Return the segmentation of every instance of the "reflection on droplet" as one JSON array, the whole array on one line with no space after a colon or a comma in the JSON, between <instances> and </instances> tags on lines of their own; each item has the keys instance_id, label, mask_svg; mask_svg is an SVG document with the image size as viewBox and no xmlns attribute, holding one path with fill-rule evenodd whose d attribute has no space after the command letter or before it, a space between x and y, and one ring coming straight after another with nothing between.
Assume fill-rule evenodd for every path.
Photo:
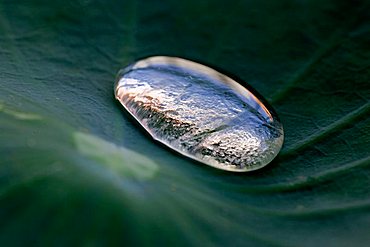
<instances>
[{"instance_id":1,"label":"reflection on droplet","mask_svg":"<svg viewBox=\"0 0 370 247\"><path fill-rule=\"evenodd\" d=\"M156 56L141 60L123 69L119 74L115 87L115 95L124 107L149 133L156 140L161 142L180 153L203 163L220 169L232 171L249 171L258 169L268 164L279 152L283 143L284 135L282 126L273 110L265 104L254 94L229 77L209 67L187 60L174 57Z\"/></svg>"}]
</instances>

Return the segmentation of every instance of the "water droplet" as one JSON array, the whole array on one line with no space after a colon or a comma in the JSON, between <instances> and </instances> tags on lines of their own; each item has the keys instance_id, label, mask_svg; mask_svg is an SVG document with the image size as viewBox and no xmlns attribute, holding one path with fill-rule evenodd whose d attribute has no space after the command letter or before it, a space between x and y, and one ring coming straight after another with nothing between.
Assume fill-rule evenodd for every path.
<instances>
[{"instance_id":1,"label":"water droplet","mask_svg":"<svg viewBox=\"0 0 370 247\"><path fill-rule=\"evenodd\" d=\"M174 57L156 56L141 60L123 69L119 74L115 87L115 95L124 107L145 129L156 140L184 155L208 165L224 170L244 172L259 169L273 160L280 150L284 139L283 128L274 111L258 96L229 77L207 66L187 60Z\"/></svg>"}]
</instances>

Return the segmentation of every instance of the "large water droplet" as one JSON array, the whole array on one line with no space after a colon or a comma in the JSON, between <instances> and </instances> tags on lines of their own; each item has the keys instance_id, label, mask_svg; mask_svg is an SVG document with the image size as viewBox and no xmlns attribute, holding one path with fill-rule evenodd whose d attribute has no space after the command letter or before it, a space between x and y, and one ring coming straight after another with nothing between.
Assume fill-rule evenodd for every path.
<instances>
[{"instance_id":1,"label":"large water droplet","mask_svg":"<svg viewBox=\"0 0 370 247\"><path fill-rule=\"evenodd\" d=\"M209 67L187 60L174 57L156 56L141 60L123 69L120 73L115 86L115 95L124 107L146 130L154 139L161 142L180 153L203 163L220 169L232 171L249 171L258 169L268 164L278 153L282 146L284 137L283 128L274 111L269 106L261 101L265 101L229 77Z\"/></svg>"}]
</instances>

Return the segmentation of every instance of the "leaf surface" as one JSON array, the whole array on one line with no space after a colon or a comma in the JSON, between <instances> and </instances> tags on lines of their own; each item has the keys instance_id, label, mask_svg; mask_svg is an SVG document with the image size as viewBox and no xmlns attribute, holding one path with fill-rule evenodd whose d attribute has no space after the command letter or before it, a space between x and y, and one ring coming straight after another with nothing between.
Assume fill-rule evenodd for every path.
<instances>
[{"instance_id":1,"label":"leaf surface","mask_svg":"<svg viewBox=\"0 0 370 247\"><path fill-rule=\"evenodd\" d=\"M0 147L0 245L116 245L121 244L150 245L154 244L264 246L367 246L370 241L370 117L370 48L370 10L368 1L174 1L42 1L4 1L0 2ZM285 130L285 144L278 158L264 169L246 174L235 174L216 170L184 158L153 142L124 112L113 96L113 85L117 71L135 59L151 55L167 55L183 57L210 64L236 75L253 87L272 104L283 122Z\"/></svg>"}]
</instances>

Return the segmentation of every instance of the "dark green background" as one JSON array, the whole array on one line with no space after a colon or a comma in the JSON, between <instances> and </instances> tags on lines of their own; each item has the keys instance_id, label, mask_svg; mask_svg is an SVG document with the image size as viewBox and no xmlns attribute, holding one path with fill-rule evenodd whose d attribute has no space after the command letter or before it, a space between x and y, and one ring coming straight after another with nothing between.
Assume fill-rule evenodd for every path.
<instances>
[{"instance_id":1,"label":"dark green background","mask_svg":"<svg viewBox=\"0 0 370 247\"><path fill-rule=\"evenodd\" d=\"M369 1L278 0L274 1L175 1L116 1L112 0L48 1L0 0L0 246L31 245L86 246L141 244L263 246L370 246L370 231L370 30ZM273 105L285 127L285 144L278 158L262 170L246 174L237 174L219 171L193 162L173 153L152 141L124 113L113 97L113 85L117 71L135 59L150 55L168 55L184 57L216 66L238 76L257 90Z\"/></svg>"}]
</instances>

